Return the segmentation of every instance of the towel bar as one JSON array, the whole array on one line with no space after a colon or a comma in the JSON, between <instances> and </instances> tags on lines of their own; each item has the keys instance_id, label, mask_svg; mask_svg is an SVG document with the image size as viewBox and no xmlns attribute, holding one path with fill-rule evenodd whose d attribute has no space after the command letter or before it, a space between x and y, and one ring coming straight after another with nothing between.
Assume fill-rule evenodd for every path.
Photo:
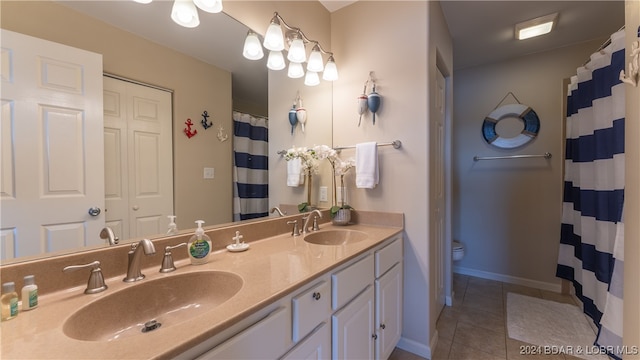
<instances>
[{"instance_id":1,"label":"towel bar","mask_svg":"<svg viewBox=\"0 0 640 360\"><path fill-rule=\"evenodd\" d=\"M378 143L377 146L392 146L396 149L397 149L401 148L402 144L403 143L399 140L394 140L394 141L382 143ZM357 147L354 145L350 145L352 146L342 146L334 147L333 149L339 152L340 151L344 149L351 149ZM285 150L280 150L276 152L278 153L277 154L282 156L286 154L288 152Z\"/></svg>"},{"instance_id":2,"label":"towel bar","mask_svg":"<svg viewBox=\"0 0 640 360\"><path fill-rule=\"evenodd\" d=\"M486 157L474 156L473 160L475 161L486 160L507 159L533 158L537 158L542 157L546 159L550 159L552 156L552 154L548 152L544 153L546 154L524 155L516 155L502 156Z\"/></svg>"}]
</instances>

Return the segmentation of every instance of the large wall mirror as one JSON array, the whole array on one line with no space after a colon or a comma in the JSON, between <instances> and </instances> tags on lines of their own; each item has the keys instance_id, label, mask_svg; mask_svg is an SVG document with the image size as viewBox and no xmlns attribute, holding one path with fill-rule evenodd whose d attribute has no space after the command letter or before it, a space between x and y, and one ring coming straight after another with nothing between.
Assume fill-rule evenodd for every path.
<instances>
[{"instance_id":1,"label":"large wall mirror","mask_svg":"<svg viewBox=\"0 0 640 360\"><path fill-rule=\"evenodd\" d=\"M293 82L280 74L268 74L264 62L247 60L242 57L242 47L248 28L225 13L213 14L200 12L200 26L195 29L182 28L170 20L171 1L155 1L146 5L127 1L1 1L1 27L5 29L101 54L103 58L103 72L170 90L172 101L173 210L179 230L186 231L194 227L193 220L204 219L206 226L229 223L233 220L232 202L233 132L232 112L236 110L253 115L285 114L292 97L303 87L302 82ZM311 139L299 136L295 138L289 135L285 118L282 124L269 124L269 155L274 158L277 151L295 145L331 144L331 118L324 125L317 123ZM270 159L270 194L279 198L270 200L271 204L296 203L298 199L287 199L289 195L297 197L302 190L288 190L282 180L272 183L271 179L285 178L285 165L278 159ZM331 85L324 85L315 90L303 90L309 99L306 108L321 107L330 115ZM191 119L199 134L189 139L184 133L186 119ZM206 130L198 126L203 112L207 111L213 126ZM100 246L106 246L106 242L96 234L85 234ZM213 179L204 179L204 168L214 168ZM24 258L13 259L3 251L3 263L19 261ZM223 142L216 136L221 131L230 138ZM61 252L80 251L83 247L75 247ZM156 236L165 236L166 224ZM283 109L272 110L274 102ZM51 254L27 256L30 259ZM264 20L265 29L269 19L267 15ZM271 172L283 172L280 177Z\"/></svg>"}]
</instances>

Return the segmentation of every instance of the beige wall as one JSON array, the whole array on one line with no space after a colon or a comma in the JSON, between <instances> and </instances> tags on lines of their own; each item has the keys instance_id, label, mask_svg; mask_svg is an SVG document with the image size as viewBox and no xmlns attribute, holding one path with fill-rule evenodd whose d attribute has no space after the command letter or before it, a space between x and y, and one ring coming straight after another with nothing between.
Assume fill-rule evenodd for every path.
<instances>
[{"instance_id":1,"label":"beige wall","mask_svg":"<svg viewBox=\"0 0 640 360\"><path fill-rule=\"evenodd\" d=\"M640 216L640 163L640 114L640 88L626 85L625 155L626 159L625 164L625 205L624 213L625 231L624 288L624 345L636 347L640 346L640 289L640 281L638 275L640 271L640 224L637 220ZM637 33L640 26L640 0L626 0L625 5L626 43L627 55L632 48L631 43L638 40ZM640 354L624 356L624 359L640 359Z\"/></svg>"},{"instance_id":2,"label":"beige wall","mask_svg":"<svg viewBox=\"0 0 640 360\"><path fill-rule=\"evenodd\" d=\"M509 61L457 71L454 83L454 216L453 237L465 245L466 257L455 265L455 271L555 290L560 282L555 276L561 216L563 127L562 116L562 79L575 75L576 68L588 59L590 54L597 49L604 39L594 41L549 52L532 55ZM512 92L520 101L535 110L540 120L540 132L534 140L520 148L509 150L499 149L487 144L482 137L481 128L484 117L488 115L508 92ZM550 159L516 159L473 162L473 156L493 156L523 154L543 154L548 151L554 156ZM510 95L503 104L516 102Z\"/></svg>"},{"instance_id":3,"label":"beige wall","mask_svg":"<svg viewBox=\"0 0 640 360\"><path fill-rule=\"evenodd\" d=\"M231 74L195 59L140 38L52 2L12 1L2 1L1 16L1 26L6 29L102 54L104 71L124 77L173 90L174 140L174 166L175 178L174 185L175 213L179 215L177 221L180 229L196 227L193 222L198 219L204 219L208 225L232 221L231 166L231 141L219 142L213 130L205 131L200 126L198 135L190 139L183 134L184 122L188 118L198 125L203 111L207 110L216 124L221 124L228 132L232 131L231 120ZM215 178L211 180L202 180L203 167L215 167Z\"/></svg>"},{"instance_id":4,"label":"beige wall","mask_svg":"<svg viewBox=\"0 0 640 360\"><path fill-rule=\"evenodd\" d=\"M429 240L428 196L429 174L428 126L432 103L429 94L433 91L430 78L435 72L437 47L447 66L452 67L451 42L437 2L380 2L360 1L337 11L330 17L333 49L339 57L340 80L334 83L333 108L333 133L334 145L352 145L367 141L387 142L398 139L403 142L400 151L389 147L379 148L380 183L375 189L355 189L353 173L347 179L349 203L357 209L396 211L405 213L404 314L403 338L400 346L423 356L430 355L430 344L435 333L435 322L433 297L432 245ZM356 99L361 92L370 71L374 71L378 92L382 97L382 103L374 126L370 115L364 117L359 128ZM343 150L343 157L355 157L355 150Z\"/></svg>"}]
</instances>

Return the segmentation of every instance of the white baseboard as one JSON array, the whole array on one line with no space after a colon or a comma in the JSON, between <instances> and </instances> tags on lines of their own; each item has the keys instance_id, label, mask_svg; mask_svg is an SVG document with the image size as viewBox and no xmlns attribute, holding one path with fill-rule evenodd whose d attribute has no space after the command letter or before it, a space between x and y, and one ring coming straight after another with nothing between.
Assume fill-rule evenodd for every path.
<instances>
[{"instance_id":1,"label":"white baseboard","mask_svg":"<svg viewBox=\"0 0 640 360\"><path fill-rule=\"evenodd\" d=\"M401 349L412 353L427 359L432 359L432 349L430 346L402 337L401 338L396 346Z\"/></svg>"},{"instance_id":2,"label":"white baseboard","mask_svg":"<svg viewBox=\"0 0 640 360\"><path fill-rule=\"evenodd\" d=\"M504 282L507 283L526 286L543 290L557 292L561 292L561 283L551 283L506 275L489 272L456 266L453 266L453 272L455 273Z\"/></svg>"}]
</instances>

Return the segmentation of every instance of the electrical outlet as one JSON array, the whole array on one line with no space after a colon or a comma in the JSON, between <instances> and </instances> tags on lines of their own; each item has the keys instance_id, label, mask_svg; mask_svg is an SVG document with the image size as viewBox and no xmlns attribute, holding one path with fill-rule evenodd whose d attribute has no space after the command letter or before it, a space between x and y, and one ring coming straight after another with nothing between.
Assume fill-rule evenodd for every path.
<instances>
[{"instance_id":1,"label":"electrical outlet","mask_svg":"<svg viewBox=\"0 0 640 360\"><path fill-rule=\"evenodd\" d=\"M214 177L214 168L209 168L205 167L204 169L204 173L203 178L206 179L213 179Z\"/></svg>"},{"instance_id":2,"label":"electrical outlet","mask_svg":"<svg viewBox=\"0 0 640 360\"><path fill-rule=\"evenodd\" d=\"M319 197L319 201L323 202L327 202L328 200L328 190L326 186L320 186L319 191L320 189Z\"/></svg>"}]
</instances>

